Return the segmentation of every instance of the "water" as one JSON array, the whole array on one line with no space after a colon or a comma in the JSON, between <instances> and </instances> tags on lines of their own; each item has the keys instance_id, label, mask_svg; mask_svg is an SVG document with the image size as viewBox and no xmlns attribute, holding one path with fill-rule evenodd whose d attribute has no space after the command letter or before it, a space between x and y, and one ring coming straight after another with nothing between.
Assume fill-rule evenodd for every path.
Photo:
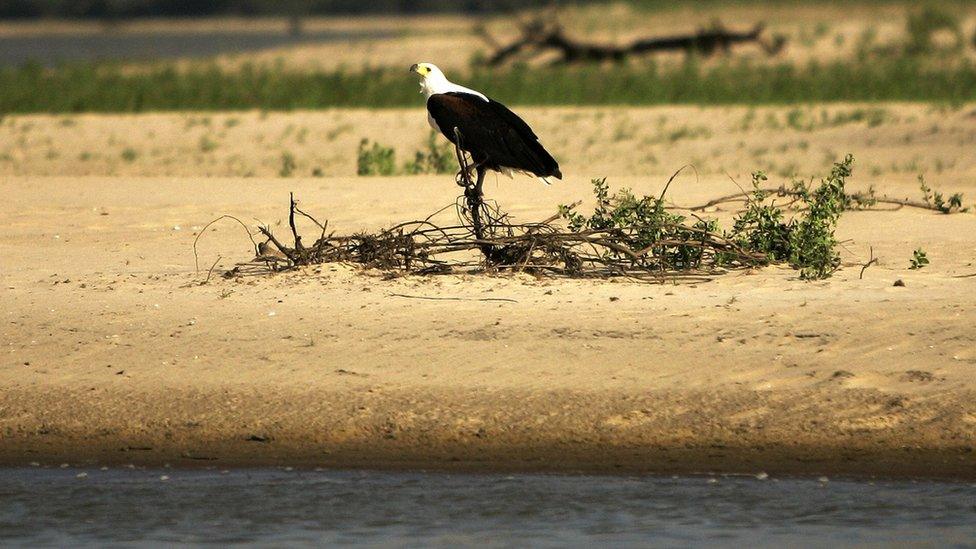
<instances>
[{"instance_id":1,"label":"water","mask_svg":"<svg viewBox=\"0 0 976 549\"><path fill-rule=\"evenodd\" d=\"M802 479L614 477L530 475L462 475L458 474L260 470L221 471L36 469L0 469L0 546L76 546L198 544L425 546L489 545L632 546L743 545L773 547L893 545L902 546L972 546L976 541L976 486L967 483L828 481Z\"/></svg>"},{"instance_id":2,"label":"water","mask_svg":"<svg viewBox=\"0 0 976 549\"><path fill-rule=\"evenodd\" d=\"M232 53L261 50L302 43L347 41L392 36L388 31L317 31L294 35L282 32L137 32L89 34L46 34L0 37L0 65L19 65L29 61L49 65L61 62L107 60L156 60L170 58L197 57L208 57L223 53Z\"/></svg>"}]
</instances>

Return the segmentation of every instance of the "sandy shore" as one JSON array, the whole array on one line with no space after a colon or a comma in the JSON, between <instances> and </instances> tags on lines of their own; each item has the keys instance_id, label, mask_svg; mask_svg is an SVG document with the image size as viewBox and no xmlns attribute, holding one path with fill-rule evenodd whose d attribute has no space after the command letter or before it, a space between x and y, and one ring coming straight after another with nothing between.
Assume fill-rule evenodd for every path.
<instances>
[{"instance_id":1,"label":"sandy shore","mask_svg":"<svg viewBox=\"0 0 976 549\"><path fill-rule=\"evenodd\" d=\"M338 264L275 276L209 280L194 269L193 238L208 221L223 213L274 224L284 216L288 190L297 191L306 209L328 218L337 231L348 232L424 216L451 201L456 191L448 177L279 179L61 178L7 176L0 179L6 206L0 212L0 312L0 463L127 463L218 466L280 464L337 467L408 467L471 470L617 471L899 475L976 478L976 276L976 227L976 214L943 215L923 211L851 212L841 222L846 267L828 282L803 283L790 268L771 268L692 285L651 285L506 277L409 277L387 280L380 274ZM589 196L586 178L572 178L548 189L526 180L490 182L487 192L522 220L546 217L559 205ZM199 249L204 272L218 257L222 268L249 257L250 244L240 226L222 222L206 232ZM705 176L672 186L675 202L689 203L729 191L725 176ZM610 182L650 193L663 181L621 177ZM922 271L907 270L913 248L924 247L933 263ZM917 194L914 184L892 182L882 190L907 197ZM858 277L870 245L881 260ZM873 183L868 174L855 174L860 187Z\"/></svg>"},{"instance_id":2,"label":"sandy shore","mask_svg":"<svg viewBox=\"0 0 976 549\"><path fill-rule=\"evenodd\" d=\"M948 107L906 103L808 105L785 107L705 107L683 106L637 107L515 107L559 160L564 173L582 177L646 176L665 179L684 164L692 164L700 175L714 176L721 188L734 190L725 173L747 184L751 171L762 170L779 179L822 174L849 152L857 157L860 181L869 182L882 189L925 175L932 186L965 190L976 177L976 104ZM0 120L0 176L140 176L274 178L286 171L294 177L345 177L357 174L357 151L362 139L395 149L397 169L427 147L429 132L420 94L416 109L341 109L310 112L154 113L134 115L9 115ZM917 184L909 194L918 195ZM403 85L416 86L406 78Z\"/></svg>"}]
</instances>

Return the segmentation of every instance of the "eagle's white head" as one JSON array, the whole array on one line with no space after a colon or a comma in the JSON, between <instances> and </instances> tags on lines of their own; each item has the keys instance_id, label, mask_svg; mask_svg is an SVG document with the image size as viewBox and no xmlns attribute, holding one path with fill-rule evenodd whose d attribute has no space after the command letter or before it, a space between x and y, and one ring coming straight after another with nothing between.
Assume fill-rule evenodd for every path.
<instances>
[{"instance_id":1,"label":"eagle's white head","mask_svg":"<svg viewBox=\"0 0 976 549\"><path fill-rule=\"evenodd\" d=\"M450 91L451 84L441 70L435 65L431 63L422 62L413 65L410 70L421 76L420 88L422 93L429 97L434 94Z\"/></svg>"},{"instance_id":2,"label":"eagle's white head","mask_svg":"<svg viewBox=\"0 0 976 549\"><path fill-rule=\"evenodd\" d=\"M421 75L420 90L428 99L431 95L454 92L472 94L488 102L488 98L483 94L479 92L453 83L449 81L441 70L435 64L423 62L411 66L410 71Z\"/></svg>"}]
</instances>

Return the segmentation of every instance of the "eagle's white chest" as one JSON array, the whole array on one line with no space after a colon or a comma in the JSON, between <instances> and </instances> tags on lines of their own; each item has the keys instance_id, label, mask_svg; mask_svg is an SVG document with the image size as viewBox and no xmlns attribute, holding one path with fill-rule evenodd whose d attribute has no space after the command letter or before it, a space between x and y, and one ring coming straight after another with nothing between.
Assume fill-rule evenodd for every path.
<instances>
[{"instance_id":1,"label":"eagle's white chest","mask_svg":"<svg viewBox=\"0 0 976 549\"><path fill-rule=\"evenodd\" d=\"M434 130L439 132L441 131L433 117L431 115L429 111L427 111L427 120L429 124Z\"/></svg>"}]
</instances>

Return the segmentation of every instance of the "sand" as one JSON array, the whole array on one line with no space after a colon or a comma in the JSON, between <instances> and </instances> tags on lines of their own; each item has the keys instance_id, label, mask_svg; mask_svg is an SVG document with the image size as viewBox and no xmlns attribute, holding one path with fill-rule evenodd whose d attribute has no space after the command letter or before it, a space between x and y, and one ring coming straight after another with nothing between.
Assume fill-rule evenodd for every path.
<instances>
[{"instance_id":1,"label":"sand","mask_svg":"<svg viewBox=\"0 0 976 549\"><path fill-rule=\"evenodd\" d=\"M0 316L0 464L127 464L227 467L261 465L484 470L690 473L701 472L902 476L976 478L976 215L911 211L846 213L840 226L845 267L829 281L804 282L784 266L730 274L706 283L674 285L560 280L518 276L388 277L346 265L328 265L278 275L204 280L215 259L219 270L250 257L250 244L240 226L224 221L207 231L200 243L201 272L194 269L193 240L204 224L223 213L274 224L284 217L288 191L297 191L304 207L344 233L423 216L452 201L457 192L449 176L358 178L47 177L2 176ZM538 219L589 193L587 176L573 175L548 189L530 180L491 180L486 191L521 220ZM675 202L687 204L730 191L724 174L685 177L669 191ZM620 176L611 183L656 193L664 179ZM885 180L884 192L907 196L918 193L913 182ZM932 264L916 272L906 268L916 247L924 247ZM855 188L880 182L864 172L855 174ZM858 275L871 247L879 262Z\"/></svg>"},{"instance_id":2,"label":"sand","mask_svg":"<svg viewBox=\"0 0 976 549\"><path fill-rule=\"evenodd\" d=\"M515 107L560 161L563 172L581 177L643 176L663 179L685 164L691 164L699 174L720 176L721 193L735 190L725 173L746 185L753 171L763 170L776 179L821 175L848 152L856 155L861 179L881 187L913 181L923 173L932 186L965 190L976 185L976 104L947 107L923 104L880 103L755 107ZM0 120L0 175L43 176L74 175L78 176L279 177L288 157L293 164L292 176L351 176L357 174L357 150L362 140L394 148L399 169L425 147L429 132L419 92L417 108L372 111L361 109L284 113L160 113L133 115L44 115L8 116ZM417 84L405 76L404 86Z\"/></svg>"}]
</instances>

